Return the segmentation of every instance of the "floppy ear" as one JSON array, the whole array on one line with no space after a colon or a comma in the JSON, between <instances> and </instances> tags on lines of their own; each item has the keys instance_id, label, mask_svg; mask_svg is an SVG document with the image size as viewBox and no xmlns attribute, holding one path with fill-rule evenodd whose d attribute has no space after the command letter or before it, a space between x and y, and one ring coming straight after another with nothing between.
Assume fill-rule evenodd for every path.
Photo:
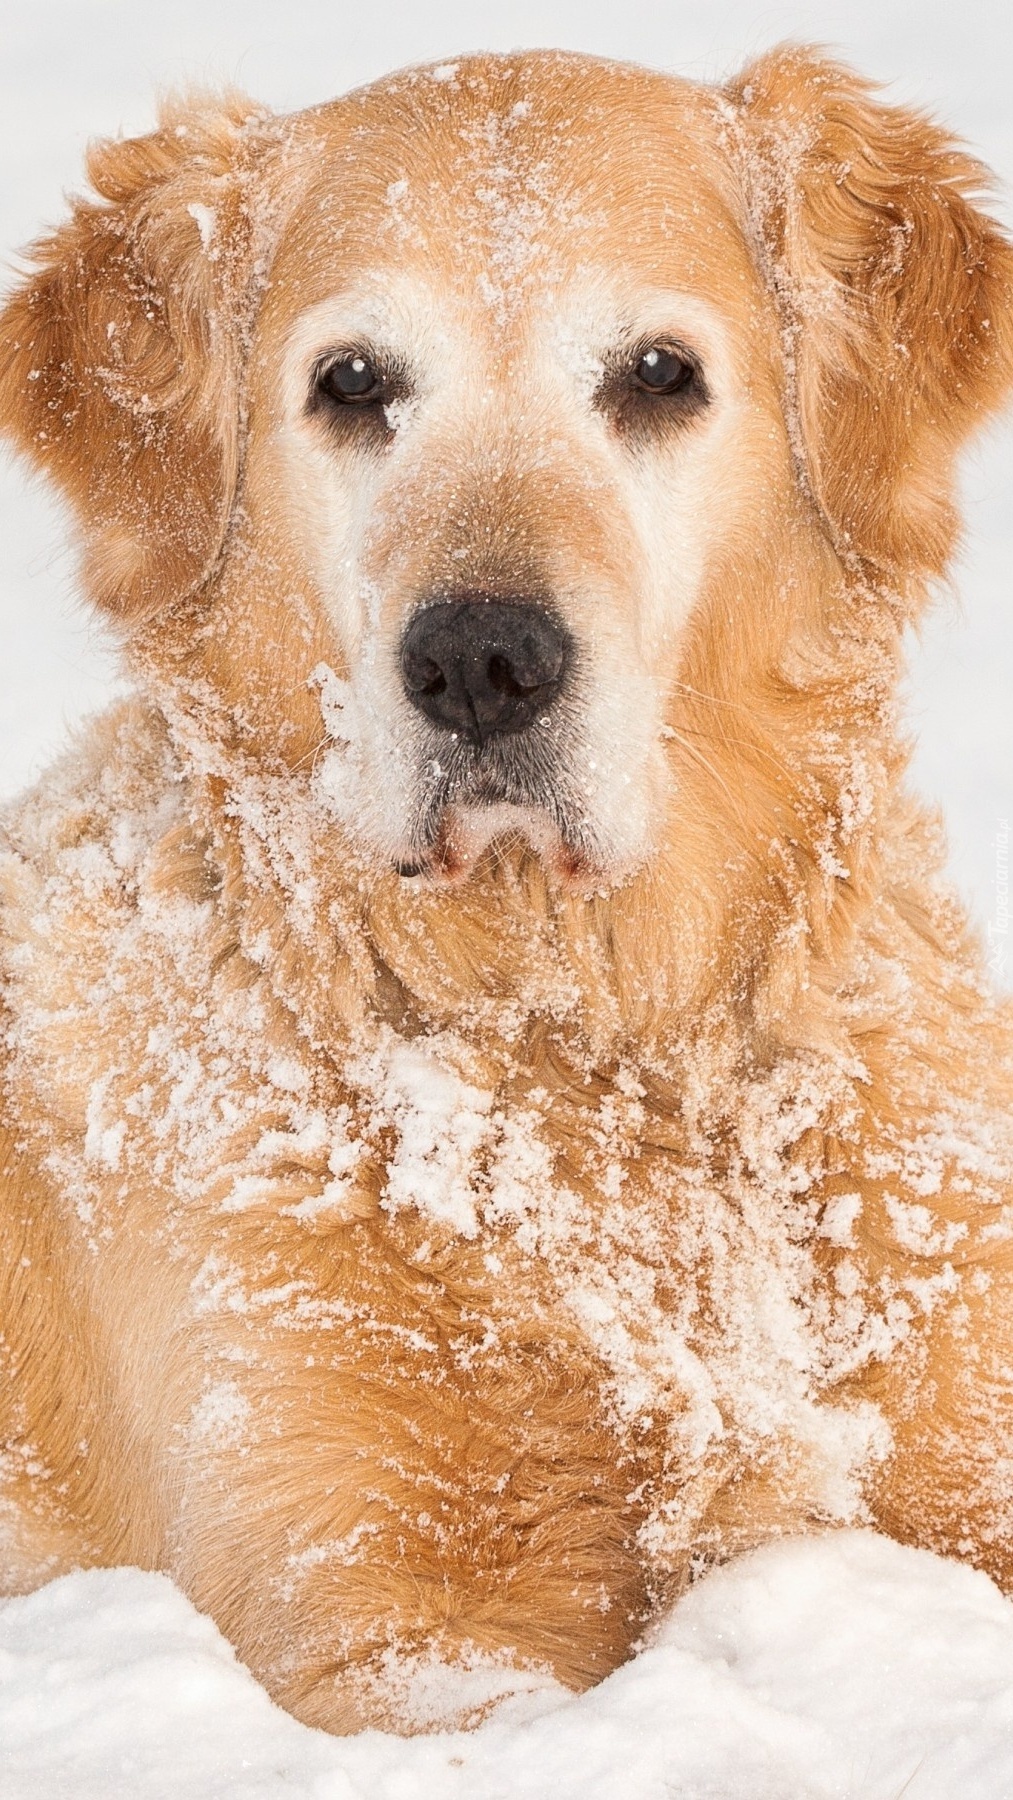
<instances>
[{"instance_id":1,"label":"floppy ear","mask_svg":"<svg viewBox=\"0 0 1013 1800\"><path fill-rule=\"evenodd\" d=\"M98 198L76 201L69 221L32 247L30 271L0 313L0 428L58 483L74 509L84 540L86 581L94 598L124 620L136 620L197 587L215 563L229 515L238 464L241 323L251 257L251 210L247 197L260 115L239 95L169 103L161 111L159 129L144 138L99 143L88 154L88 175Z\"/></svg>"},{"instance_id":2,"label":"floppy ear","mask_svg":"<svg viewBox=\"0 0 1013 1800\"><path fill-rule=\"evenodd\" d=\"M870 83L810 50L787 47L757 60L726 90L735 107L749 203L765 268L783 309L799 457L840 551L887 579L939 574L954 546L958 523L953 497L956 455L967 436L1001 405L1013 384L1013 249L1002 229L978 204L991 183L987 172L947 135L916 111L880 104Z\"/></svg>"}]
</instances>

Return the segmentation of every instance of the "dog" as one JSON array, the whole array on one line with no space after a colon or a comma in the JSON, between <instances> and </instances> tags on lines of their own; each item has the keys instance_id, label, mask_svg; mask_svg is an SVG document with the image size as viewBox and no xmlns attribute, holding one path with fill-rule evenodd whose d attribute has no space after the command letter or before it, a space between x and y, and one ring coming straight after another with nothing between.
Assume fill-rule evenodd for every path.
<instances>
[{"instance_id":1,"label":"dog","mask_svg":"<svg viewBox=\"0 0 1013 1800\"><path fill-rule=\"evenodd\" d=\"M127 1563L168 1572L294 1715L335 1732L472 1725L507 1697L596 1683L649 1639L653 1619L706 1566L775 1535L857 1522L979 1566L1013 1589L1013 1017L986 985L982 948L941 879L941 829L909 793L895 699L903 636L956 544L955 457L1013 386L1013 247L986 209L986 174L944 131L813 50L784 47L717 88L573 54L517 53L412 69L290 118L230 93L168 101L152 134L90 151L91 194L35 249L0 318L0 421L73 510L87 594L117 629L135 693L95 722L6 819L2 861L3 1091L0 1221L0 1501L3 1591L16 1595L75 1567Z\"/></svg>"}]
</instances>

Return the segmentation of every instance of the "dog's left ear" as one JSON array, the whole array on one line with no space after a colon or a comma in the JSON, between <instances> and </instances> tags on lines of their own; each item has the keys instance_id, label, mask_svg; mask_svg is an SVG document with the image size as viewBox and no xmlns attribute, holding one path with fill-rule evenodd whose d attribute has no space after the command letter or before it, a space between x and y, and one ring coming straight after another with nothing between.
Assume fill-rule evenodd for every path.
<instances>
[{"instance_id":1,"label":"dog's left ear","mask_svg":"<svg viewBox=\"0 0 1013 1800\"><path fill-rule=\"evenodd\" d=\"M841 552L862 562L874 577L898 582L939 574L954 546L959 521L953 499L956 455L969 434L999 408L1013 387L1013 246L978 201L990 186L987 171L921 113L877 102L870 83L808 49L788 47L773 52L748 67L729 88L750 213L761 259L781 305L788 348L790 398L809 484Z\"/></svg>"},{"instance_id":2,"label":"dog's left ear","mask_svg":"<svg viewBox=\"0 0 1013 1800\"><path fill-rule=\"evenodd\" d=\"M171 101L162 109L158 130L143 138L98 143L89 154L87 169L98 198L77 200L68 221L32 248L30 271L0 313L0 429L55 481L72 505L83 537L86 582L93 598L124 621L136 621L197 588L215 563L228 519L237 475L242 321L249 286L253 231L250 180L263 118L242 95Z\"/></svg>"}]
</instances>

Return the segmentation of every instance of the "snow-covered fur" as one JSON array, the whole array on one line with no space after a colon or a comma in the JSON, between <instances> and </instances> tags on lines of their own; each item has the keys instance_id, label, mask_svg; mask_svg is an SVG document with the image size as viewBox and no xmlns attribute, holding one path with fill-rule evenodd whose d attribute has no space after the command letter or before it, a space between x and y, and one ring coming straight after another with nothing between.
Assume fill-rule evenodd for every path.
<instances>
[{"instance_id":1,"label":"snow-covered fur","mask_svg":"<svg viewBox=\"0 0 1013 1800\"><path fill-rule=\"evenodd\" d=\"M983 171L935 127L814 54L788 48L720 91L573 55L486 56L414 71L284 120L232 97L171 102L153 135L92 150L93 198L39 246L0 323L0 419L74 507L90 594L120 625L138 697L104 718L7 818L1 866L4 1035L0 1281L0 1575L11 1593L78 1565L130 1562L170 1572L286 1707L333 1730L477 1719L506 1692L549 1678L586 1687L629 1655L664 1602L710 1561L805 1523L871 1521L904 1540L964 1556L1013 1587L1013 1019L990 995L960 908L938 884L939 831L905 792L894 710L900 636L953 551L955 453L1013 383L1013 250L977 201ZM453 769L399 684L401 633L420 604L465 593L550 600L577 644L579 677L526 764L520 800ZM352 417L317 404L319 370L345 353L387 369L388 402ZM655 343L677 348L693 372L693 406L643 395L628 373Z\"/></svg>"}]
</instances>

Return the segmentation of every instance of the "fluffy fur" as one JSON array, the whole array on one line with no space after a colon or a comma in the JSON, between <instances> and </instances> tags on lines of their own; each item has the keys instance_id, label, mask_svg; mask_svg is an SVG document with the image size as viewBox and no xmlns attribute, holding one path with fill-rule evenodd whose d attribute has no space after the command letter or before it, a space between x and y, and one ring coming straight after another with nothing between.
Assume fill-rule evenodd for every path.
<instances>
[{"instance_id":1,"label":"fluffy fur","mask_svg":"<svg viewBox=\"0 0 1013 1800\"><path fill-rule=\"evenodd\" d=\"M153 135L92 150L90 198L40 244L0 318L0 419L75 510L90 596L119 623L138 698L102 719L8 819L1 871L4 1020L0 1214L0 1520L3 1588L16 1593L79 1564L129 1562L169 1571L286 1707L333 1730L471 1720L514 1682L593 1683L632 1652L657 1609L704 1564L781 1531L858 1519L1013 1580L1013 1033L958 906L937 883L938 830L906 792L893 704L901 634L953 553L955 456L1013 383L1013 249L982 206L983 171L938 128L814 53L789 48L764 58L723 91L575 56L528 54L414 71L284 120L232 97L171 102ZM524 771L446 769L396 677L400 631L428 595L547 594L579 644L581 680ZM320 356L367 343L396 363L405 391L364 434L308 404ZM690 347L707 392L692 416L611 401L631 356L659 337Z\"/></svg>"}]
</instances>

